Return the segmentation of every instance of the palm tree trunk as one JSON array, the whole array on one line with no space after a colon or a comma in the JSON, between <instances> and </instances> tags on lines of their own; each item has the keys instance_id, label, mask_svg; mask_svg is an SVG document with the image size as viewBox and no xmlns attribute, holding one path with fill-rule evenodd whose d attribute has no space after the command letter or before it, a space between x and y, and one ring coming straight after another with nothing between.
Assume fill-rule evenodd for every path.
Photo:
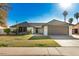
<instances>
[{"instance_id":1,"label":"palm tree trunk","mask_svg":"<svg viewBox=\"0 0 79 59\"><path fill-rule=\"evenodd\" d=\"M64 18L64 22L66 22L66 15Z\"/></svg>"},{"instance_id":2,"label":"palm tree trunk","mask_svg":"<svg viewBox=\"0 0 79 59\"><path fill-rule=\"evenodd\" d=\"M17 26L18 22L16 19L16 36L18 33L18 24Z\"/></svg>"},{"instance_id":3,"label":"palm tree trunk","mask_svg":"<svg viewBox=\"0 0 79 59\"><path fill-rule=\"evenodd\" d=\"M77 22L78 24L78 20L77 18Z\"/></svg>"}]
</instances>

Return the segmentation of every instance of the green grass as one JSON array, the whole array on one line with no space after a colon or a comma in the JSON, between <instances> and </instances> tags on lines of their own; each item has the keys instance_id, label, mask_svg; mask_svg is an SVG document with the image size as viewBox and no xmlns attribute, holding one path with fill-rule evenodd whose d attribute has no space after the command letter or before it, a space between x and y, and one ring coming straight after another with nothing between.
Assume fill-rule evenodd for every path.
<instances>
[{"instance_id":1,"label":"green grass","mask_svg":"<svg viewBox=\"0 0 79 59\"><path fill-rule=\"evenodd\" d=\"M39 37L35 36L32 37L32 35L23 35L21 36L0 36L0 47L60 47L60 45L52 39L46 36L40 36L42 37L38 36Z\"/></svg>"},{"instance_id":2,"label":"green grass","mask_svg":"<svg viewBox=\"0 0 79 59\"><path fill-rule=\"evenodd\" d=\"M43 39L47 40L45 39L50 39L50 37L46 36L34 36L32 37L28 40L45 40Z\"/></svg>"}]
</instances>

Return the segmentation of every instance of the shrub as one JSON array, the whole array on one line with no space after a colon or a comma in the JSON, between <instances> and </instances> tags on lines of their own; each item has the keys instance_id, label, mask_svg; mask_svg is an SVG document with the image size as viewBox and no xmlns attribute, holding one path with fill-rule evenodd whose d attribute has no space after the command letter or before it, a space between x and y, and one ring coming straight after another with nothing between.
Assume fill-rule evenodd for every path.
<instances>
[{"instance_id":1,"label":"shrub","mask_svg":"<svg viewBox=\"0 0 79 59\"><path fill-rule=\"evenodd\" d=\"M4 29L4 32L8 34L10 33L10 29L9 28L5 28L7 29Z\"/></svg>"}]
</instances>

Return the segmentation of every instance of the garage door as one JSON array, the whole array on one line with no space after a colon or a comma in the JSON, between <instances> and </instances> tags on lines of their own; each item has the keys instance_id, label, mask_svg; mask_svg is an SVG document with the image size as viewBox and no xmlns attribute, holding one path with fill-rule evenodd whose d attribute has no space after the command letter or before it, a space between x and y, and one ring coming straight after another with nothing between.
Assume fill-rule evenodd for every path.
<instances>
[{"instance_id":1,"label":"garage door","mask_svg":"<svg viewBox=\"0 0 79 59\"><path fill-rule=\"evenodd\" d=\"M66 26L48 26L48 34L51 35L68 35L68 27Z\"/></svg>"}]
</instances>

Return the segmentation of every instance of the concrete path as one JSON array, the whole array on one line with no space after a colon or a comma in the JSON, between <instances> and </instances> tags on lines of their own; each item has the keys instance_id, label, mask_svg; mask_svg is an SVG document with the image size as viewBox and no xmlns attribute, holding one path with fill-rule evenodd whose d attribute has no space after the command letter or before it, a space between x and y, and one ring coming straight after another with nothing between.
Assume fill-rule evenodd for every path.
<instances>
[{"instance_id":1,"label":"concrete path","mask_svg":"<svg viewBox=\"0 0 79 59\"><path fill-rule=\"evenodd\" d=\"M1 47L0 50L0 56L79 56L79 47Z\"/></svg>"},{"instance_id":2,"label":"concrete path","mask_svg":"<svg viewBox=\"0 0 79 59\"><path fill-rule=\"evenodd\" d=\"M75 47L79 46L79 40L55 40L56 42L62 46L75 46Z\"/></svg>"},{"instance_id":3,"label":"concrete path","mask_svg":"<svg viewBox=\"0 0 79 59\"><path fill-rule=\"evenodd\" d=\"M61 35L63 36L60 35L56 36L58 35L53 36L55 35L49 37L53 38L57 43L58 43L62 46L79 46L79 39L78 38L74 38L69 36Z\"/></svg>"},{"instance_id":4,"label":"concrete path","mask_svg":"<svg viewBox=\"0 0 79 59\"><path fill-rule=\"evenodd\" d=\"M77 39L71 36L65 35L50 35L51 38L58 40L77 40Z\"/></svg>"},{"instance_id":5,"label":"concrete path","mask_svg":"<svg viewBox=\"0 0 79 59\"><path fill-rule=\"evenodd\" d=\"M79 34L75 34L73 35L71 36L78 39L79 39Z\"/></svg>"}]
</instances>

